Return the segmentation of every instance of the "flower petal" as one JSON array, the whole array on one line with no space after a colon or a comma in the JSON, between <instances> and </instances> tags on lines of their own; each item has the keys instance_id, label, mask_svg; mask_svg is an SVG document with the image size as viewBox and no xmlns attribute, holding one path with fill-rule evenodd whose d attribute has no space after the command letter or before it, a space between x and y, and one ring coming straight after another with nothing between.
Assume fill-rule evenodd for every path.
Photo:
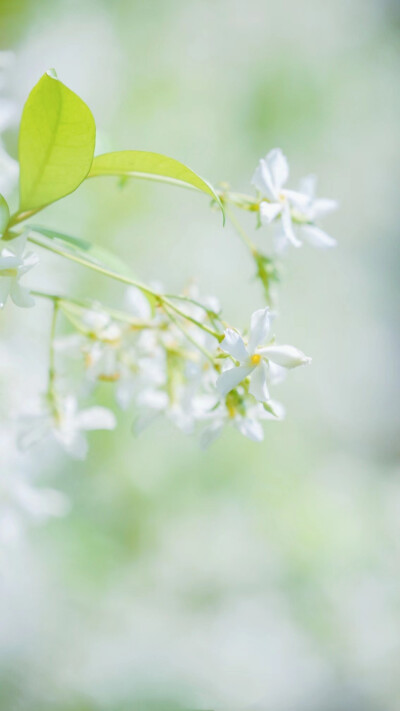
<instances>
[{"instance_id":1,"label":"flower petal","mask_svg":"<svg viewBox=\"0 0 400 711\"><path fill-rule=\"evenodd\" d=\"M336 246L337 243L335 239L327 234L326 232L319 228L315 226L311 225L305 225L300 228L301 235L306 242L315 247L324 249L328 249Z\"/></svg>"},{"instance_id":2,"label":"flower petal","mask_svg":"<svg viewBox=\"0 0 400 711\"><path fill-rule=\"evenodd\" d=\"M282 204L279 202L266 202L264 199L260 204L259 208L261 223L264 224L269 224L281 213L282 209Z\"/></svg>"},{"instance_id":3,"label":"flower petal","mask_svg":"<svg viewBox=\"0 0 400 711\"><path fill-rule=\"evenodd\" d=\"M0 308L4 307L10 292L12 281L10 277L1 277L0 275Z\"/></svg>"},{"instance_id":4,"label":"flower petal","mask_svg":"<svg viewBox=\"0 0 400 711\"><path fill-rule=\"evenodd\" d=\"M277 148L270 151L266 157L266 161L272 176L274 186L279 191L287 181L289 174L289 168L287 159L281 149Z\"/></svg>"},{"instance_id":5,"label":"flower petal","mask_svg":"<svg viewBox=\"0 0 400 711\"><path fill-rule=\"evenodd\" d=\"M249 393L253 395L259 402L267 402L269 399L269 394L267 384L267 371L265 363L261 362L253 371L251 374L250 379Z\"/></svg>"},{"instance_id":6,"label":"flower petal","mask_svg":"<svg viewBox=\"0 0 400 711\"><path fill-rule=\"evenodd\" d=\"M215 422L205 428L201 435L200 440L200 445L202 449L208 448L221 434L223 430L223 421L221 420L216 422Z\"/></svg>"},{"instance_id":7,"label":"flower petal","mask_svg":"<svg viewBox=\"0 0 400 711\"><path fill-rule=\"evenodd\" d=\"M296 236L294 232L293 227L290 211L289 203L286 202L284 206L281 214L282 222L282 227L285 237L296 247L301 247L301 242Z\"/></svg>"},{"instance_id":8,"label":"flower petal","mask_svg":"<svg viewBox=\"0 0 400 711\"><path fill-rule=\"evenodd\" d=\"M314 174L310 174L301 179L300 183L299 188L300 193L307 195L312 202L314 200L316 192L317 176Z\"/></svg>"},{"instance_id":9,"label":"flower petal","mask_svg":"<svg viewBox=\"0 0 400 711\"><path fill-rule=\"evenodd\" d=\"M225 397L229 392L235 388L254 370L254 366L241 365L243 366L234 367L227 370L222 373L217 380L217 387L218 391L222 397Z\"/></svg>"},{"instance_id":10,"label":"flower petal","mask_svg":"<svg viewBox=\"0 0 400 711\"><path fill-rule=\"evenodd\" d=\"M257 420L250 418L235 418L234 424L241 434L253 441L257 442L261 442L264 438L264 434L263 429L261 425Z\"/></svg>"},{"instance_id":11,"label":"flower petal","mask_svg":"<svg viewBox=\"0 0 400 711\"><path fill-rule=\"evenodd\" d=\"M243 340L239 333L238 333L232 329L227 329L225 332L225 336L223 340L220 344L220 348L225 352L229 353L230 355L241 363L247 362L248 356L248 352L245 345Z\"/></svg>"},{"instance_id":12,"label":"flower petal","mask_svg":"<svg viewBox=\"0 0 400 711\"><path fill-rule=\"evenodd\" d=\"M296 191L288 190L284 190L283 192L287 199L289 203L301 212L308 212L312 204L310 197L306 194Z\"/></svg>"},{"instance_id":13,"label":"flower petal","mask_svg":"<svg viewBox=\"0 0 400 711\"><path fill-rule=\"evenodd\" d=\"M16 269L21 266L21 261L18 257L14 256L7 252L4 255L5 251L4 249L2 255L0 258L0 271L12 269Z\"/></svg>"},{"instance_id":14,"label":"flower petal","mask_svg":"<svg viewBox=\"0 0 400 711\"><path fill-rule=\"evenodd\" d=\"M249 336L248 351L252 355L258 346L266 342L270 329L270 311L268 307L257 310L252 314L251 319L250 332Z\"/></svg>"},{"instance_id":15,"label":"flower petal","mask_svg":"<svg viewBox=\"0 0 400 711\"><path fill-rule=\"evenodd\" d=\"M333 212L338 209L338 203L336 200L325 198L319 198L314 201L312 205L313 219L317 219Z\"/></svg>"},{"instance_id":16,"label":"flower petal","mask_svg":"<svg viewBox=\"0 0 400 711\"><path fill-rule=\"evenodd\" d=\"M30 294L28 289L20 285L16 278L11 281L10 295L15 305L25 308L29 308L35 306L35 300Z\"/></svg>"},{"instance_id":17,"label":"flower petal","mask_svg":"<svg viewBox=\"0 0 400 711\"><path fill-rule=\"evenodd\" d=\"M92 407L82 411L77 414L75 419L76 427L82 430L93 430L100 429L111 430L116 427L116 419L114 413L106 408L98 406Z\"/></svg>"},{"instance_id":18,"label":"flower petal","mask_svg":"<svg viewBox=\"0 0 400 711\"><path fill-rule=\"evenodd\" d=\"M311 358L304 355L305 354L293 346L289 345L273 345L259 350L267 359L285 368L292 368L311 363Z\"/></svg>"},{"instance_id":19,"label":"flower petal","mask_svg":"<svg viewBox=\"0 0 400 711\"><path fill-rule=\"evenodd\" d=\"M268 165L266 159L261 159L256 169L251 182L262 195L272 201L276 201L278 197L278 192L274 183L274 180Z\"/></svg>"},{"instance_id":20,"label":"flower petal","mask_svg":"<svg viewBox=\"0 0 400 711\"><path fill-rule=\"evenodd\" d=\"M78 460L83 460L86 458L88 450L88 444L85 435L79 431L70 432L66 434L53 429L54 437L67 453L72 457Z\"/></svg>"}]
</instances>

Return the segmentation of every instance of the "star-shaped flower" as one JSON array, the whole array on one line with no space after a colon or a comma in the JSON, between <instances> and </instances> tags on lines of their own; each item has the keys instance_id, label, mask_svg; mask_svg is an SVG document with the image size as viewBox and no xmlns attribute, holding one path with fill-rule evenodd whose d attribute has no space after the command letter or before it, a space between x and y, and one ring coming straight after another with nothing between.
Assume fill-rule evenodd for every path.
<instances>
[{"instance_id":1,"label":"star-shaped flower","mask_svg":"<svg viewBox=\"0 0 400 711\"><path fill-rule=\"evenodd\" d=\"M241 335L233 329L226 329L224 338L219 347L231 356L238 364L222 372L217 381L217 387L221 396L225 396L234 389L248 377L250 377L249 391L259 402L268 402L270 398L267 384L271 368L270 363L275 364L285 369L289 369L310 363L311 359L292 345L277 345L273 343L265 345L270 332L270 312L268 308L255 311L252 315L248 343L246 344Z\"/></svg>"}]
</instances>

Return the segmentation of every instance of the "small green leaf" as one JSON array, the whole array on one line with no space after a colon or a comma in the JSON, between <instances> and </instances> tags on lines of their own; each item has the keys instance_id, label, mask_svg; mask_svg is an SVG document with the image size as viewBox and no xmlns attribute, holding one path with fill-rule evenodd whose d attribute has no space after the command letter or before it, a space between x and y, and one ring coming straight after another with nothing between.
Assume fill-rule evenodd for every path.
<instances>
[{"instance_id":1,"label":"small green leaf","mask_svg":"<svg viewBox=\"0 0 400 711\"><path fill-rule=\"evenodd\" d=\"M5 231L9 222L10 217L10 213L9 208L7 202L4 197L0 193L0 236Z\"/></svg>"},{"instance_id":2,"label":"small green leaf","mask_svg":"<svg viewBox=\"0 0 400 711\"><path fill-rule=\"evenodd\" d=\"M91 111L81 99L51 74L47 73L39 81L31 92L25 104L22 116L19 138L20 182L20 212L36 211L74 191L78 187L88 174L92 163L95 143L95 123Z\"/></svg>"},{"instance_id":3,"label":"small green leaf","mask_svg":"<svg viewBox=\"0 0 400 711\"><path fill-rule=\"evenodd\" d=\"M28 225L27 229L39 234L57 243L62 243L66 244L71 252L98 266L102 267L125 276L133 276L131 272L124 261L105 248L95 245L88 241L68 235L37 225Z\"/></svg>"},{"instance_id":4,"label":"small green leaf","mask_svg":"<svg viewBox=\"0 0 400 711\"><path fill-rule=\"evenodd\" d=\"M209 195L219 206L224 214L223 206L213 187L188 167L176 160L160 154L144 151L127 150L103 154L94 158L88 177L107 176L117 176L147 179L165 182L183 187L196 189Z\"/></svg>"}]
</instances>

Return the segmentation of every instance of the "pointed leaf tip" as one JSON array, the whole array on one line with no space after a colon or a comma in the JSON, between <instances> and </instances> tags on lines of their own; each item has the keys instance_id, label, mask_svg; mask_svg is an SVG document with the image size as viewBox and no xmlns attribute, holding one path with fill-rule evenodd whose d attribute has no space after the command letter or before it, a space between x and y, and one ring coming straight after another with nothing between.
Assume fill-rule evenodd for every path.
<instances>
[{"instance_id":1,"label":"pointed leaf tip","mask_svg":"<svg viewBox=\"0 0 400 711\"><path fill-rule=\"evenodd\" d=\"M92 164L95 144L95 124L91 111L79 97L58 80L54 70L48 70L32 90L25 104L21 120L19 140L20 182L20 211L36 211L74 191L86 177Z\"/></svg>"}]
</instances>

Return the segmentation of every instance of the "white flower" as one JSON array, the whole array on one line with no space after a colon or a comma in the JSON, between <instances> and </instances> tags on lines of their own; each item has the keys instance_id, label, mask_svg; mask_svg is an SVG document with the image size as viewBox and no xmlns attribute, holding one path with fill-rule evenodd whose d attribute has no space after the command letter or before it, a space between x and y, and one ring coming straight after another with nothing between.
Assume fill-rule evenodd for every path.
<instances>
[{"instance_id":1,"label":"white flower","mask_svg":"<svg viewBox=\"0 0 400 711\"><path fill-rule=\"evenodd\" d=\"M245 380L250 375L250 381L249 391L259 402L268 402L270 398L267 385L270 374L270 362L282 368L289 369L310 363L311 359L307 357L298 349L289 345L263 345L267 340L270 330L270 310L266 308L255 311L252 315L249 338L247 346L239 333L230 328L225 331L225 337L220 345L221 349L233 357L240 364L224 371L219 377L217 383L218 391L223 397Z\"/></svg>"},{"instance_id":2,"label":"white flower","mask_svg":"<svg viewBox=\"0 0 400 711\"><path fill-rule=\"evenodd\" d=\"M20 435L18 439L18 445L24 450L37 443L50 435L61 445L66 452L76 459L83 459L87 456L88 446L85 432L92 430L113 430L116 425L116 419L113 413L105 407L96 406L79 411L76 399L71 395L64 398L57 398L52 407L48 405L41 409L37 414L25 416L22 420L22 426Z\"/></svg>"},{"instance_id":3,"label":"white flower","mask_svg":"<svg viewBox=\"0 0 400 711\"><path fill-rule=\"evenodd\" d=\"M298 192L284 188L289 176L289 166L286 158L280 149L274 149L268 153L265 159L261 159L252 179L252 183L260 193L262 197L259 208L261 224L269 224L279 217L280 221L277 241L279 252L289 244L299 247L304 240L316 247L330 247L336 244L335 240L314 224L315 220L333 211L337 206L336 201L325 199L316 199L315 194L316 176L309 176L302 181Z\"/></svg>"},{"instance_id":4,"label":"white flower","mask_svg":"<svg viewBox=\"0 0 400 711\"><path fill-rule=\"evenodd\" d=\"M264 438L264 433L260 420L280 420L284 418L285 412L283 406L279 403L271 400L268 404L268 410L260 403L255 404L253 403L249 404L240 393L235 397L228 397L226 402L220 403L209 415L212 419L212 423L202 431L200 443L202 448L206 448L221 435L225 425L230 424L234 426L242 435L255 442L261 442Z\"/></svg>"},{"instance_id":5,"label":"white flower","mask_svg":"<svg viewBox=\"0 0 400 711\"><path fill-rule=\"evenodd\" d=\"M266 159L261 159L252 179L252 183L261 194L263 198L260 204L260 217L262 224L269 224L279 216L281 219L282 229L287 239L295 246L300 246L300 242L294 233L291 214L291 207L303 208L309 203L309 196L289 190L283 188L289 176L289 166L286 158L280 149L274 149L267 154Z\"/></svg>"},{"instance_id":6,"label":"white flower","mask_svg":"<svg viewBox=\"0 0 400 711\"><path fill-rule=\"evenodd\" d=\"M27 477L15 472L11 475L1 470L0 479L0 541L6 544L15 542L20 537L28 523L44 523L48 518L63 516L69 511L69 501L62 493L52 489L33 486Z\"/></svg>"},{"instance_id":7,"label":"white flower","mask_svg":"<svg viewBox=\"0 0 400 711\"><path fill-rule=\"evenodd\" d=\"M19 281L22 276L38 263L38 257L32 252L25 252L26 242L26 236L23 235L10 241L0 240L0 308L4 307L9 295L17 306L24 307L31 307L35 303L27 288L20 285Z\"/></svg>"}]
</instances>

